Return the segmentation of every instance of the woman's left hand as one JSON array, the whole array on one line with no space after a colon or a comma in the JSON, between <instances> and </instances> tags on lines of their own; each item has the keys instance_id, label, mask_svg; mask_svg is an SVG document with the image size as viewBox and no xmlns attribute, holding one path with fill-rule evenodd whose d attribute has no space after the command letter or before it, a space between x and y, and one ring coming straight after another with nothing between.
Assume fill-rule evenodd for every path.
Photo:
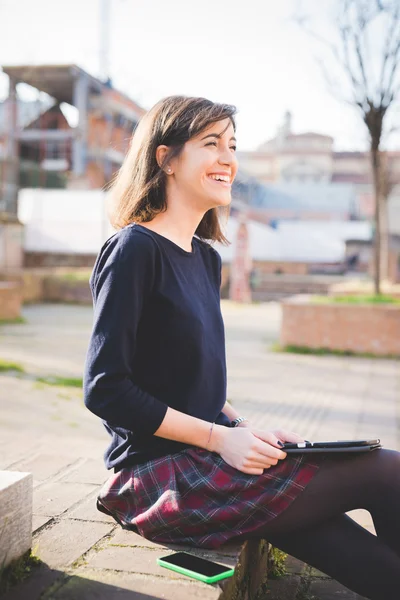
<instances>
[{"instance_id":1,"label":"woman's left hand","mask_svg":"<svg viewBox=\"0 0 400 600\"><path fill-rule=\"evenodd\" d=\"M276 429L271 432L282 442L300 443L306 440L298 434L294 432L283 429ZM252 432L256 437L260 437L261 430L249 427Z\"/></svg>"}]
</instances>

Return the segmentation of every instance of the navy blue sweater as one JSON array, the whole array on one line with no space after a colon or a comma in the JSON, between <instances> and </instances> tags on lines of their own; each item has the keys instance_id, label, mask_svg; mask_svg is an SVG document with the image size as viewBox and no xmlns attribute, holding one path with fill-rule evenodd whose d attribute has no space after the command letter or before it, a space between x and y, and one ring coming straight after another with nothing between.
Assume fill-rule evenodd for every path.
<instances>
[{"instance_id":1,"label":"navy blue sweater","mask_svg":"<svg viewBox=\"0 0 400 600\"><path fill-rule=\"evenodd\" d=\"M188 252L170 240L138 224L131 224L119 231L105 242L98 255L90 280L94 306L94 323L85 363L84 380L84 401L88 409L101 418L112 439L105 455L105 467L117 469L176 452L189 446L153 435L162 423L168 406L206 421L229 425L229 419L221 412L226 400L226 366L224 328L220 307L221 257L211 246L195 237L192 241L192 252Z\"/></svg>"}]
</instances>

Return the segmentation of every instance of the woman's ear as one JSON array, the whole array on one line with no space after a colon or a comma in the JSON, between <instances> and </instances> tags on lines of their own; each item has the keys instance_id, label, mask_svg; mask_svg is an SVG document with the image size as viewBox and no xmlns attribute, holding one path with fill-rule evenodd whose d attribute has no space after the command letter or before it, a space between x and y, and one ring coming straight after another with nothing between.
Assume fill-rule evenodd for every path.
<instances>
[{"instance_id":1,"label":"woman's ear","mask_svg":"<svg viewBox=\"0 0 400 600\"><path fill-rule=\"evenodd\" d=\"M164 164L169 148L165 145L161 145L157 147L156 152L156 159L158 164L160 168L164 168L165 172L167 169L168 165Z\"/></svg>"}]
</instances>

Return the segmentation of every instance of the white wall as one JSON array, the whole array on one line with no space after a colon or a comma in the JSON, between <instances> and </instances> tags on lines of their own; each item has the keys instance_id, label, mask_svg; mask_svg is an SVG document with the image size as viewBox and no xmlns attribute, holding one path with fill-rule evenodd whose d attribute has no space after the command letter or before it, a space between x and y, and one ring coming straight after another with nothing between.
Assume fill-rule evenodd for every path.
<instances>
[{"instance_id":1,"label":"white wall","mask_svg":"<svg viewBox=\"0 0 400 600\"><path fill-rule=\"evenodd\" d=\"M370 224L366 222L353 222L345 221L341 222L321 221L281 221L277 229L273 229L268 226L252 221L248 222L250 242L250 255L254 260L315 262L339 262L345 258L345 240L349 238L366 240L371 238L372 233ZM223 262L231 262L234 251L234 246L239 222L232 216L224 230L224 234L232 244L227 248L218 243L214 247L221 255Z\"/></svg>"},{"instance_id":2,"label":"white wall","mask_svg":"<svg viewBox=\"0 0 400 600\"><path fill-rule=\"evenodd\" d=\"M98 252L104 241L114 233L105 212L105 203L106 193L100 190L72 190L22 189L19 193L18 217L25 226L24 237L24 251L64 253L93 254Z\"/></svg>"},{"instance_id":3,"label":"white wall","mask_svg":"<svg viewBox=\"0 0 400 600\"><path fill-rule=\"evenodd\" d=\"M24 189L20 191L18 217L25 226L23 245L25 251L85 254L97 254L105 240L114 233L105 211L106 193L100 190L58 190ZM371 225L365 222L314 222L297 221L281 222L277 230L251 220L248 224L250 241L250 255L255 260L284 261L333 262L342 260L345 255L345 239L371 239ZM231 262L234 252L238 223L237 218L231 217L223 228L225 235L232 244L227 248L218 243L213 245L221 255L223 262Z\"/></svg>"}]
</instances>

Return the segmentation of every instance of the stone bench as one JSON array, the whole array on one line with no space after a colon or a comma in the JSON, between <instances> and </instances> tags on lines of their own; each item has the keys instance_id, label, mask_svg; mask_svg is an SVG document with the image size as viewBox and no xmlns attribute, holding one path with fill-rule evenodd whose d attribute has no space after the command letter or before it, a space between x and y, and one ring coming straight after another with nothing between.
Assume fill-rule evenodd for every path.
<instances>
[{"instance_id":1,"label":"stone bench","mask_svg":"<svg viewBox=\"0 0 400 600\"><path fill-rule=\"evenodd\" d=\"M236 547L227 545L235 552L237 561L234 575L230 578L221 581L219 584L222 590L218 600L250 600L264 597L266 584L267 584L270 555L268 541L255 539L246 541L245 543ZM221 548L222 553L225 548Z\"/></svg>"},{"instance_id":2,"label":"stone bench","mask_svg":"<svg viewBox=\"0 0 400 600\"><path fill-rule=\"evenodd\" d=\"M4 568L30 550L32 542L32 505L33 483L31 473L16 472L8 471L0 471L0 568Z\"/></svg>"}]
</instances>

